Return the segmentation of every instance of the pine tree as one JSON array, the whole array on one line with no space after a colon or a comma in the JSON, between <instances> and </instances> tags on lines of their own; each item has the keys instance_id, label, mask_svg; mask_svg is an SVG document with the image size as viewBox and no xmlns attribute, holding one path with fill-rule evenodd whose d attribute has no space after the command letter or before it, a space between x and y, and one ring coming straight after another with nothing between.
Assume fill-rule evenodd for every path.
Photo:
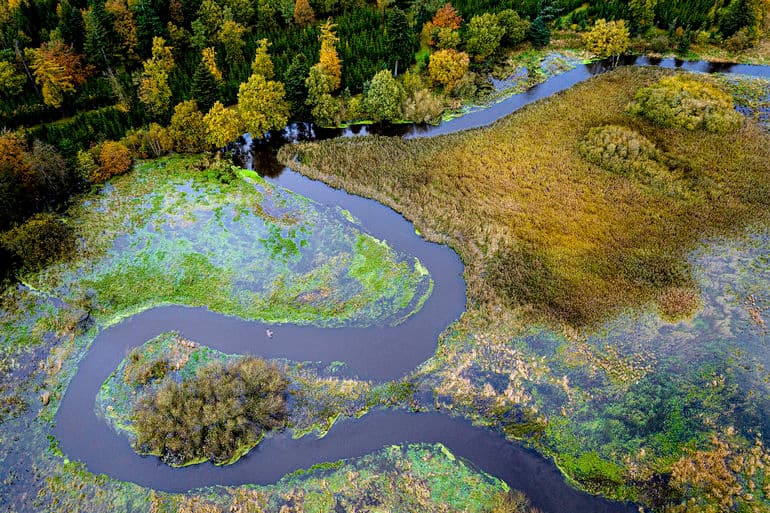
<instances>
[{"instance_id":1,"label":"pine tree","mask_svg":"<svg viewBox=\"0 0 770 513\"><path fill-rule=\"evenodd\" d=\"M164 34L164 27L158 14L153 5L152 0L137 0L133 7L139 44L139 52L142 57L146 56L150 54L154 37L162 37Z\"/></svg>"},{"instance_id":2,"label":"pine tree","mask_svg":"<svg viewBox=\"0 0 770 513\"><path fill-rule=\"evenodd\" d=\"M219 98L220 90L218 82L211 72L209 68L202 59L197 67L193 77L192 88L192 96L197 102L201 110L208 111Z\"/></svg>"},{"instance_id":3,"label":"pine tree","mask_svg":"<svg viewBox=\"0 0 770 513\"><path fill-rule=\"evenodd\" d=\"M58 30L65 44L72 46L77 52L82 53L83 51L85 28L81 11L75 7L67 0L63 0L60 4Z\"/></svg>"}]
</instances>

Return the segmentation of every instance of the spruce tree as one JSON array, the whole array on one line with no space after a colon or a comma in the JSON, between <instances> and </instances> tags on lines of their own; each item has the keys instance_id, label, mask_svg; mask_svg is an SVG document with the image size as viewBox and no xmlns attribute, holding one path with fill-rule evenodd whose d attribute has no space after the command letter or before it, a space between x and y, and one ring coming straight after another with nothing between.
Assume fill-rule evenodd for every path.
<instances>
[{"instance_id":1,"label":"spruce tree","mask_svg":"<svg viewBox=\"0 0 770 513\"><path fill-rule=\"evenodd\" d=\"M219 98L219 85L216 79L212 74L210 70L203 60L200 60L193 77L192 88L192 97L197 101L199 108L203 111L208 111Z\"/></svg>"},{"instance_id":2,"label":"spruce tree","mask_svg":"<svg viewBox=\"0 0 770 513\"><path fill-rule=\"evenodd\" d=\"M385 29L386 31L387 44L389 51L389 68L394 71L397 61L399 70L405 71L412 62L414 57L415 43L416 39L412 31L407 17L403 10L395 8L387 12Z\"/></svg>"},{"instance_id":3,"label":"spruce tree","mask_svg":"<svg viewBox=\"0 0 770 513\"><path fill-rule=\"evenodd\" d=\"M153 37L164 37L164 27L156 10L151 0L138 0L134 7L135 19L137 27L137 34L139 42L139 52L142 57L147 57L151 53Z\"/></svg>"},{"instance_id":4,"label":"spruce tree","mask_svg":"<svg viewBox=\"0 0 770 513\"><path fill-rule=\"evenodd\" d=\"M308 92L306 85L306 80L310 68L310 64L303 52L295 55L284 76L285 98L290 103L290 111L296 119L304 118L308 116L306 101Z\"/></svg>"},{"instance_id":5,"label":"spruce tree","mask_svg":"<svg viewBox=\"0 0 770 513\"><path fill-rule=\"evenodd\" d=\"M542 48L546 46L550 43L550 38L551 34L544 17L538 16L532 23L529 28L529 37L534 45L539 48Z\"/></svg>"}]
</instances>

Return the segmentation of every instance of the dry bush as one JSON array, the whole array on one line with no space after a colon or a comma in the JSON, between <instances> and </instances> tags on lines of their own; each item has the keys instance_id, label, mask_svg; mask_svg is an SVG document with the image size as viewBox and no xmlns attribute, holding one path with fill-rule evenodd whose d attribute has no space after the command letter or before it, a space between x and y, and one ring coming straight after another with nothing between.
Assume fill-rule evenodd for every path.
<instances>
[{"instance_id":1,"label":"dry bush","mask_svg":"<svg viewBox=\"0 0 770 513\"><path fill-rule=\"evenodd\" d=\"M673 321L689 317L697 311L701 304L699 293L694 288L688 287L673 287L664 291L658 299L658 305L663 318Z\"/></svg>"},{"instance_id":2,"label":"dry bush","mask_svg":"<svg viewBox=\"0 0 770 513\"><path fill-rule=\"evenodd\" d=\"M102 145L99 154L99 167L95 173L89 178L92 183L100 183L106 181L111 177L128 171L132 163L131 154L128 148L123 143L112 141L105 141Z\"/></svg>"}]
</instances>

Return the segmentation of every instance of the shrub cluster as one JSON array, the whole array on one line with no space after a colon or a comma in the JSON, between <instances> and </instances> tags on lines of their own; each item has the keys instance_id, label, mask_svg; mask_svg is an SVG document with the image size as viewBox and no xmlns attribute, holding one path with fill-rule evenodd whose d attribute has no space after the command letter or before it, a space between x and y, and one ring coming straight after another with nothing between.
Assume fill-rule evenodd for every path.
<instances>
[{"instance_id":1,"label":"shrub cluster","mask_svg":"<svg viewBox=\"0 0 770 513\"><path fill-rule=\"evenodd\" d=\"M168 379L159 389L146 392L138 401L132 417L137 437L134 445L139 452L158 455L166 462L173 465L182 465L211 459L215 464L224 464L239 456L243 449L255 445L265 431L285 427L287 417L286 396L288 381L279 369L256 357L245 357L230 363L212 362L200 368L194 377L178 382Z\"/></svg>"},{"instance_id":2,"label":"shrub cluster","mask_svg":"<svg viewBox=\"0 0 770 513\"><path fill-rule=\"evenodd\" d=\"M580 153L586 160L616 173L627 174L642 171L651 166L659 166L657 160L658 152L653 143L640 134L630 129L614 125L607 125L590 129L587 135L581 142L579 149Z\"/></svg>"},{"instance_id":3,"label":"shrub cluster","mask_svg":"<svg viewBox=\"0 0 770 513\"><path fill-rule=\"evenodd\" d=\"M709 80L688 75L675 75L663 78L656 83L639 89L628 109L631 114L640 115L661 126L684 128L690 130L702 129L716 133L723 133L739 129L743 121L741 114L735 111L731 95Z\"/></svg>"}]
</instances>

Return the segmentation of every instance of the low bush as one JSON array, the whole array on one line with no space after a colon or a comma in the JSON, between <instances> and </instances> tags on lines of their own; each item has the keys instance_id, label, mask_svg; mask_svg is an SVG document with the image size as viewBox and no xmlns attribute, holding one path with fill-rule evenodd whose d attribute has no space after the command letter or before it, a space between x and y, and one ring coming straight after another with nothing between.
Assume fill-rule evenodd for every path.
<instances>
[{"instance_id":1,"label":"low bush","mask_svg":"<svg viewBox=\"0 0 770 513\"><path fill-rule=\"evenodd\" d=\"M634 172L651 165L657 165L658 152L653 143L638 133L630 129L614 125L605 126L592 128L581 143L579 149L582 156L587 160L604 168L621 174Z\"/></svg>"},{"instance_id":2,"label":"low bush","mask_svg":"<svg viewBox=\"0 0 770 513\"><path fill-rule=\"evenodd\" d=\"M140 348L135 348L129 355L128 360L123 373L123 379L126 384L134 386L147 384L152 380L164 378L169 370L169 363L167 359L163 358L154 358L148 359Z\"/></svg>"},{"instance_id":3,"label":"low bush","mask_svg":"<svg viewBox=\"0 0 770 513\"><path fill-rule=\"evenodd\" d=\"M663 78L656 83L638 90L628 110L631 114L640 115L661 126L684 128L688 130L702 129L713 133L723 133L737 130L743 123L742 115L735 111L731 95L713 82L703 77L696 77L692 75L677 74Z\"/></svg>"},{"instance_id":4,"label":"low bush","mask_svg":"<svg viewBox=\"0 0 770 513\"><path fill-rule=\"evenodd\" d=\"M219 465L233 461L247 448L257 444L264 432L284 427L287 419L286 393L288 382L279 369L263 360L255 357L245 357L230 363L212 362L200 368L194 377L179 382L168 380L157 390L146 392L138 401L132 417L136 434L135 448L142 453L156 455L169 464L180 465L209 460Z\"/></svg>"}]
</instances>

